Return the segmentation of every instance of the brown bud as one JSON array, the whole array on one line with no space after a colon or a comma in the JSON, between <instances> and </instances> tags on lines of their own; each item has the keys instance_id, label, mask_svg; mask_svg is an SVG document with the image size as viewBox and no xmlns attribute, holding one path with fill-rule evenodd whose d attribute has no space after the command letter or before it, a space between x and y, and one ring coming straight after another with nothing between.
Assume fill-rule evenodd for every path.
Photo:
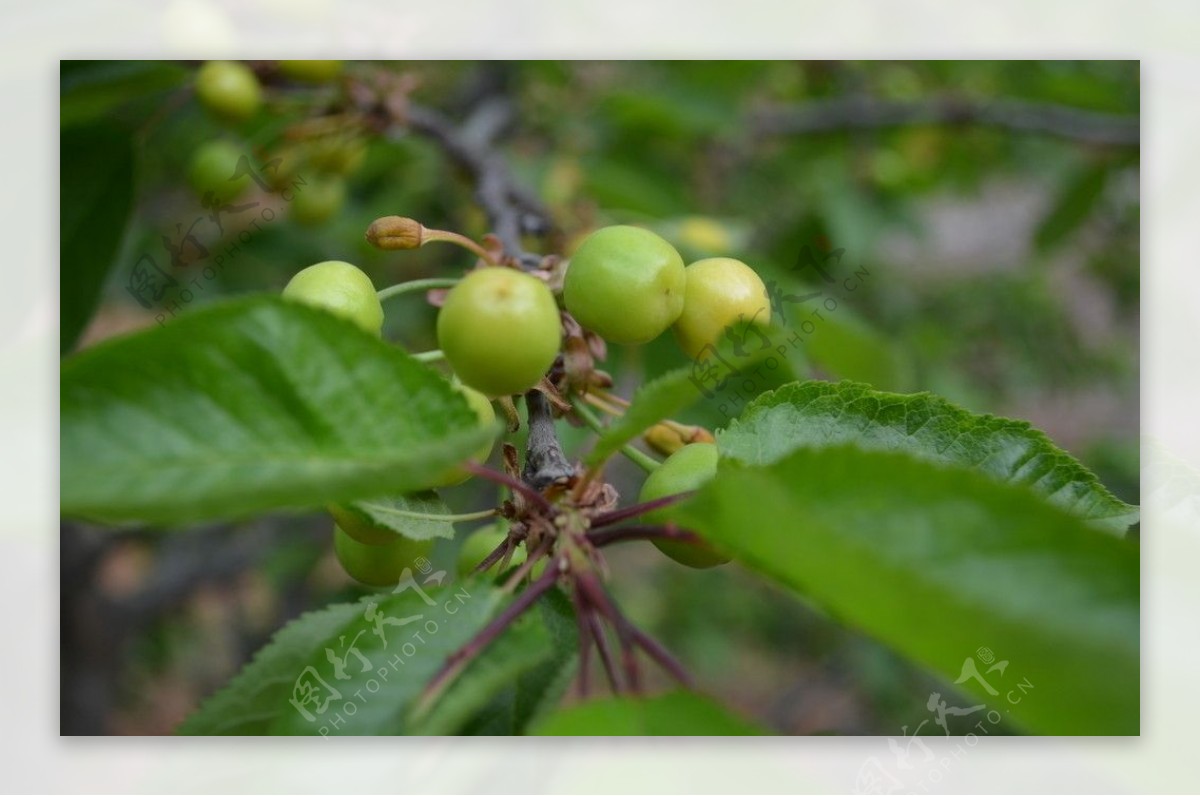
<instances>
[{"instance_id":1,"label":"brown bud","mask_svg":"<svg viewBox=\"0 0 1200 796\"><path fill-rule=\"evenodd\" d=\"M660 423L651 427L643 434L643 438L647 445L662 455L669 456L682 448L685 444L684 440L676 430L664 424Z\"/></svg>"},{"instance_id":2,"label":"brown bud","mask_svg":"<svg viewBox=\"0 0 1200 796\"><path fill-rule=\"evenodd\" d=\"M385 250L402 250L419 248L423 242L425 230L421 224L413 219L397 216L386 216L374 220L369 226L366 232L366 238L373 246Z\"/></svg>"},{"instance_id":3,"label":"brown bud","mask_svg":"<svg viewBox=\"0 0 1200 796\"><path fill-rule=\"evenodd\" d=\"M688 426L672 422L658 423L646 431L643 436L644 441L656 451L664 455L669 456L686 445L703 442L710 443L714 442L715 438L707 429L697 426Z\"/></svg>"}]
</instances>

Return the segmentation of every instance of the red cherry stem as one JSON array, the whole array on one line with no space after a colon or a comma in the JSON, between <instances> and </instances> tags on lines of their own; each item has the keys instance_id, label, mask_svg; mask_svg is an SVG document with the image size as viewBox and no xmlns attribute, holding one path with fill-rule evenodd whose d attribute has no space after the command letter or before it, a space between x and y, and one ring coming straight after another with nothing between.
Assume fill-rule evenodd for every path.
<instances>
[{"instance_id":1,"label":"red cherry stem","mask_svg":"<svg viewBox=\"0 0 1200 796\"><path fill-rule=\"evenodd\" d=\"M423 690L415 711L416 715L421 715L428 710L455 676L460 672L517 618L557 582L558 572L552 568L547 568L546 572L529 586L502 612L459 649L449 656Z\"/></svg>"},{"instance_id":2,"label":"red cherry stem","mask_svg":"<svg viewBox=\"0 0 1200 796\"><path fill-rule=\"evenodd\" d=\"M695 544L701 543L701 539L695 532L669 524L659 526L651 525L634 525L587 532L587 539L597 548L624 541L660 539L678 541L682 543Z\"/></svg>"},{"instance_id":3,"label":"red cherry stem","mask_svg":"<svg viewBox=\"0 0 1200 796\"><path fill-rule=\"evenodd\" d=\"M674 504L692 496L694 491L679 493L654 500L629 506L598 515L592 518L590 524L592 528L604 527L636 517L648 512Z\"/></svg>"},{"instance_id":4,"label":"red cherry stem","mask_svg":"<svg viewBox=\"0 0 1200 796\"><path fill-rule=\"evenodd\" d=\"M477 476L508 487L515 493L519 494L539 508L544 514L552 515L554 511L552 504L541 494L520 480L507 474L473 462L467 462L463 467L469 472Z\"/></svg>"}]
</instances>

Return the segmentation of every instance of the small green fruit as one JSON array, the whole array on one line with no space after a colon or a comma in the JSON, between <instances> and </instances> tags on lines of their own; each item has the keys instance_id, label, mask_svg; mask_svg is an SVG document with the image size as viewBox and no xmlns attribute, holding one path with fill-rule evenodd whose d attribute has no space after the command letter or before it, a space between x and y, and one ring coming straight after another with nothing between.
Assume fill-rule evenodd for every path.
<instances>
[{"instance_id":1,"label":"small green fruit","mask_svg":"<svg viewBox=\"0 0 1200 796\"><path fill-rule=\"evenodd\" d=\"M685 446L673 454L648 476L641 489L640 502L646 502L697 489L714 476L717 470L718 452L716 445L711 443L694 443ZM691 544L677 541L656 539L652 542L664 554L680 563L693 568L709 568L731 560L706 544ZM647 519L653 521L661 516L659 511L646 514Z\"/></svg>"},{"instance_id":2,"label":"small green fruit","mask_svg":"<svg viewBox=\"0 0 1200 796\"><path fill-rule=\"evenodd\" d=\"M764 283L753 270L743 262L730 258L720 257L700 260L688 266L686 270L687 280L683 312L675 322L674 331L681 348L691 357L697 357L707 345L716 345L726 329L742 320L765 325L770 321L770 303Z\"/></svg>"},{"instance_id":3,"label":"small green fruit","mask_svg":"<svg viewBox=\"0 0 1200 796\"><path fill-rule=\"evenodd\" d=\"M681 256L667 241L650 231L630 226L609 226L596 231L584 240L571 258L564 280L563 293L565 306L582 325L614 343L637 345L653 340L674 323L684 309L685 268Z\"/></svg>"},{"instance_id":4,"label":"small green fruit","mask_svg":"<svg viewBox=\"0 0 1200 796\"><path fill-rule=\"evenodd\" d=\"M254 115L261 105L262 97L259 81L252 71L243 63L227 61L208 61L198 70L195 83L197 95L202 103L215 114L226 120L235 121L245 120Z\"/></svg>"},{"instance_id":5,"label":"small green fruit","mask_svg":"<svg viewBox=\"0 0 1200 796\"><path fill-rule=\"evenodd\" d=\"M455 378L451 383L452 387L463 395L483 426L490 428L495 424L496 418L495 411L489 398L478 391L466 386ZM431 486L436 487L445 487L454 486L462 483L470 477L470 473L460 467L455 467L442 479ZM470 459L475 462L484 462L490 454L494 445L494 440L490 440Z\"/></svg>"},{"instance_id":6,"label":"small green fruit","mask_svg":"<svg viewBox=\"0 0 1200 796\"><path fill-rule=\"evenodd\" d=\"M367 585L379 587L396 586L405 568L416 570L416 559L427 556L432 548L432 541L416 541L395 534L395 540L384 544L363 544L357 541L335 524L334 533L335 554L345 571L354 579Z\"/></svg>"},{"instance_id":7,"label":"small green fruit","mask_svg":"<svg viewBox=\"0 0 1200 796\"><path fill-rule=\"evenodd\" d=\"M224 140L217 140L204 143L193 154L188 173L189 183L201 199L209 194L221 205L228 204L248 190L251 184L251 177L247 174L234 177L240 160L244 154L243 150L231 142Z\"/></svg>"},{"instance_id":8,"label":"small green fruit","mask_svg":"<svg viewBox=\"0 0 1200 796\"><path fill-rule=\"evenodd\" d=\"M561 323L554 297L543 281L508 267L486 267L471 272L447 294L437 320L437 334L440 347L455 373L463 383L492 397L523 393L535 385L550 367L558 353L561 343Z\"/></svg>"},{"instance_id":9,"label":"small green fruit","mask_svg":"<svg viewBox=\"0 0 1200 796\"><path fill-rule=\"evenodd\" d=\"M458 552L456 567L459 576L464 578L469 576L479 564L501 544L507 536L508 531L504 524L494 523L482 527L467 536L461 545Z\"/></svg>"},{"instance_id":10,"label":"small green fruit","mask_svg":"<svg viewBox=\"0 0 1200 796\"><path fill-rule=\"evenodd\" d=\"M379 545L393 542L403 537L391 529L377 525L366 515L348 506L331 505L326 508L333 518L337 527L359 543L370 545Z\"/></svg>"},{"instance_id":11,"label":"small green fruit","mask_svg":"<svg viewBox=\"0 0 1200 796\"><path fill-rule=\"evenodd\" d=\"M335 216L344 206L346 194L346 185L344 180L338 177L314 177L307 180L307 185L297 186L295 194L289 204L289 215L296 223L306 226L317 226L326 222Z\"/></svg>"},{"instance_id":12,"label":"small green fruit","mask_svg":"<svg viewBox=\"0 0 1200 796\"><path fill-rule=\"evenodd\" d=\"M278 65L281 73L293 80L311 83L325 83L331 81L341 74L343 66L343 61L337 60L279 60Z\"/></svg>"},{"instance_id":13,"label":"small green fruit","mask_svg":"<svg viewBox=\"0 0 1200 796\"><path fill-rule=\"evenodd\" d=\"M380 336L383 319L383 310L372 282L366 274L352 264L340 261L326 261L308 267L297 273L285 287L282 294L286 298L322 308L353 322L373 335Z\"/></svg>"}]
</instances>

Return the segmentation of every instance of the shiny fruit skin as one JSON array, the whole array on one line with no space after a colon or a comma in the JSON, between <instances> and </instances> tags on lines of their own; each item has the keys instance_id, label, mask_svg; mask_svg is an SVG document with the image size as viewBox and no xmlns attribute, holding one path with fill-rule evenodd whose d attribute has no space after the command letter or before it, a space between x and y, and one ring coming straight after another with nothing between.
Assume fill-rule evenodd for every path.
<instances>
[{"instance_id":1,"label":"shiny fruit skin","mask_svg":"<svg viewBox=\"0 0 1200 796\"><path fill-rule=\"evenodd\" d=\"M201 198L209 194L221 205L231 202L246 191L251 186L251 177L247 174L232 178L244 153L235 143L224 140L215 140L204 143L193 153L189 167L188 178L190 185Z\"/></svg>"},{"instance_id":2,"label":"shiny fruit skin","mask_svg":"<svg viewBox=\"0 0 1200 796\"><path fill-rule=\"evenodd\" d=\"M290 79L302 82L313 83L325 83L333 80L340 75L344 64L342 60L279 60L278 66L281 73Z\"/></svg>"},{"instance_id":3,"label":"shiny fruit skin","mask_svg":"<svg viewBox=\"0 0 1200 796\"><path fill-rule=\"evenodd\" d=\"M700 260L686 267L687 280L683 311L674 324L675 336L682 349L691 357L697 357L707 345L715 345L722 337L725 329L741 320L766 325L770 320L770 304L765 286L760 277L746 264L731 258L718 257Z\"/></svg>"},{"instance_id":4,"label":"shiny fruit skin","mask_svg":"<svg viewBox=\"0 0 1200 796\"><path fill-rule=\"evenodd\" d=\"M307 185L297 187L295 194L289 204L289 215L295 222L304 226L317 226L326 222L335 216L344 206L346 194L346 185L344 180L338 177L314 177L307 180Z\"/></svg>"},{"instance_id":5,"label":"shiny fruit skin","mask_svg":"<svg viewBox=\"0 0 1200 796\"><path fill-rule=\"evenodd\" d=\"M559 312L552 293L545 283L532 276L507 267L486 267L471 272L449 291L437 318L437 331L439 346L459 379L465 384L491 397L523 393L535 385L553 363L561 345L561 326Z\"/></svg>"},{"instance_id":6,"label":"shiny fruit skin","mask_svg":"<svg viewBox=\"0 0 1200 796\"><path fill-rule=\"evenodd\" d=\"M384 314L371 279L354 265L341 261L325 261L308 267L297 273L284 288L282 294L285 298L325 309L354 323L366 331L376 336L380 336Z\"/></svg>"},{"instance_id":7,"label":"shiny fruit skin","mask_svg":"<svg viewBox=\"0 0 1200 796\"><path fill-rule=\"evenodd\" d=\"M495 411L489 398L478 391L466 386L456 379L451 382L451 386L465 397L468 404L478 418L481 425L490 428L495 425L496 417ZM455 467L445 476L431 486L437 488L453 486L463 483L470 477L470 473L460 467ZM494 440L490 440L471 457L471 461L480 463L486 460L490 454L494 445Z\"/></svg>"},{"instance_id":8,"label":"shiny fruit skin","mask_svg":"<svg viewBox=\"0 0 1200 796\"><path fill-rule=\"evenodd\" d=\"M628 345L639 345L653 340L673 324L684 309L685 269L681 256L668 242L654 233L637 227L619 225L599 229L584 240L572 256L564 279L563 296L566 307L580 324L612 342Z\"/></svg>"},{"instance_id":9,"label":"shiny fruit skin","mask_svg":"<svg viewBox=\"0 0 1200 796\"><path fill-rule=\"evenodd\" d=\"M244 64L231 61L208 61L198 70L195 84L197 95L204 106L220 117L232 121L241 121L249 118L256 113L262 102L261 86L255 74Z\"/></svg>"},{"instance_id":10,"label":"shiny fruit skin","mask_svg":"<svg viewBox=\"0 0 1200 796\"><path fill-rule=\"evenodd\" d=\"M694 443L685 446L669 457L648 476L642 487L639 500L646 502L697 489L713 477L717 471L718 451L714 443ZM702 569L725 563L731 560L706 544L692 544L676 541L654 539L653 543L667 556L686 566ZM656 520L658 512L651 512L646 515L647 520L652 522Z\"/></svg>"},{"instance_id":11,"label":"shiny fruit skin","mask_svg":"<svg viewBox=\"0 0 1200 796\"><path fill-rule=\"evenodd\" d=\"M384 544L361 544L335 524L334 533L334 547L336 556L344 569L352 578L366 585L378 587L396 586L405 568L415 569L415 560L428 555L432 548L432 540L418 541L395 535L395 540Z\"/></svg>"}]
</instances>

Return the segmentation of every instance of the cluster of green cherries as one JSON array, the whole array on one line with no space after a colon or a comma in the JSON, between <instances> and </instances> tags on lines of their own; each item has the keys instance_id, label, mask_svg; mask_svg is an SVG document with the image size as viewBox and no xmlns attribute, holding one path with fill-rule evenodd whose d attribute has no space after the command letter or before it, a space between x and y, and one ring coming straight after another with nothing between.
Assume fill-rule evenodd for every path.
<instances>
[{"instance_id":1,"label":"cluster of green cherries","mask_svg":"<svg viewBox=\"0 0 1200 796\"><path fill-rule=\"evenodd\" d=\"M618 344L642 345L671 328L683 350L693 356L718 340L726 328L742 319L770 315L765 287L753 269L731 258L707 258L686 266L673 246L653 232L630 226L611 226L594 232L582 242L568 264L563 286L563 305L583 326ZM496 416L491 400L533 389L552 365L563 343L559 304L545 280L507 266L488 265L471 271L448 291L437 318L437 337L441 351L454 374L450 382L486 427L495 424ZM334 506L336 555L347 572L358 581L379 587L394 584L402 569L429 551L430 542L416 542L375 524L351 506ZM373 335L380 335L384 312L370 277L350 263L328 260L298 272L283 290L283 297L321 307L345 318ZM718 455L715 444L699 441L680 447L646 477L640 500L649 501L696 489L716 473ZM662 552L686 565L703 569L728 560L711 546L672 540L654 540ZM505 530L493 524L472 534L460 549L460 572L468 571L501 543ZM430 486L441 487L462 483L469 475L460 465ZM491 452L491 442L471 459L484 461Z\"/></svg>"},{"instance_id":2,"label":"cluster of green cherries","mask_svg":"<svg viewBox=\"0 0 1200 796\"><path fill-rule=\"evenodd\" d=\"M366 145L362 137L351 135L320 135L285 146L278 154L278 163L266 176L275 189L285 189L298 177L304 178L289 195L288 214L293 221L303 226L318 226L334 218L344 205L347 193L346 178L360 167L365 157ZM208 61L197 71L194 86L197 97L206 110L223 123L237 125L252 118L263 108L263 88L255 72L244 63L232 61ZM228 138L218 138L202 143L193 154L188 173L189 183L200 197L210 196L222 206L232 203L250 189L253 178L246 173L232 178L246 150ZM274 68L284 79L295 83L312 85L333 82L342 72L343 62L317 60L295 61L282 60L275 63Z\"/></svg>"}]
</instances>

